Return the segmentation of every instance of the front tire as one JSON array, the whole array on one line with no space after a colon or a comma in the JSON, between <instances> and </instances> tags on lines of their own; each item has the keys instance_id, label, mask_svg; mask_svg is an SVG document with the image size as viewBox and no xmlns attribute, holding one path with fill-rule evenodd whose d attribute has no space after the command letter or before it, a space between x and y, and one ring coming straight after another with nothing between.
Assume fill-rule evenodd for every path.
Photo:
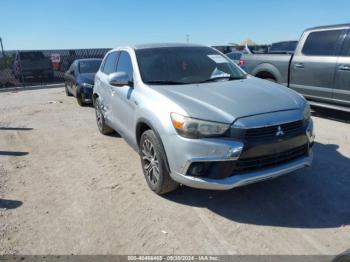
<instances>
[{"instance_id":1,"label":"front tire","mask_svg":"<svg viewBox=\"0 0 350 262\"><path fill-rule=\"evenodd\" d=\"M81 106L85 106L86 104L83 98L82 94L79 94L78 92L77 96L76 100L77 98L77 103Z\"/></svg>"},{"instance_id":2,"label":"front tire","mask_svg":"<svg viewBox=\"0 0 350 262\"><path fill-rule=\"evenodd\" d=\"M65 90L66 96L72 96L72 95L68 89L67 84L66 82L65 84Z\"/></svg>"},{"instance_id":3,"label":"front tire","mask_svg":"<svg viewBox=\"0 0 350 262\"><path fill-rule=\"evenodd\" d=\"M140 154L142 167L144 175L146 179L147 183L151 190L160 195L173 191L177 188L179 184L173 180L170 176L169 171L166 164L165 153L158 138L155 134L153 130L146 130L142 135L140 141Z\"/></svg>"},{"instance_id":4,"label":"front tire","mask_svg":"<svg viewBox=\"0 0 350 262\"><path fill-rule=\"evenodd\" d=\"M94 105L95 107L96 120L99 131L104 135L107 135L113 132L114 130L108 126L107 127L103 113L102 106L101 102L99 98L96 98Z\"/></svg>"}]
</instances>

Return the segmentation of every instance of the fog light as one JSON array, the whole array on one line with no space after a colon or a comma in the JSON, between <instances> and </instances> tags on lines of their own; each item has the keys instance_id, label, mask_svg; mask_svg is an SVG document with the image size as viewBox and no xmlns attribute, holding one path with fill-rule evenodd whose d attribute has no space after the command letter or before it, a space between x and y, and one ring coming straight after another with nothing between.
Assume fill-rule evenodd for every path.
<instances>
[{"instance_id":1,"label":"fog light","mask_svg":"<svg viewBox=\"0 0 350 262\"><path fill-rule=\"evenodd\" d=\"M207 164L198 162L196 163L192 163L188 171L188 175L193 176L202 176L206 170L206 165Z\"/></svg>"},{"instance_id":2,"label":"fog light","mask_svg":"<svg viewBox=\"0 0 350 262\"><path fill-rule=\"evenodd\" d=\"M227 153L226 158L229 160L237 160L239 157L243 149L243 146L241 146L234 148L230 148Z\"/></svg>"}]
</instances>

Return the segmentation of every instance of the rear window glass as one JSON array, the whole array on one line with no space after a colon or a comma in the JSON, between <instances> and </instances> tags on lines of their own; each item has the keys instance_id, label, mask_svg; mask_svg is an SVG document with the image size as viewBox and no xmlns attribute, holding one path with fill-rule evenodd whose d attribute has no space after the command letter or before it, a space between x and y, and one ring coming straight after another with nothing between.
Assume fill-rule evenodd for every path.
<instances>
[{"instance_id":1,"label":"rear window glass","mask_svg":"<svg viewBox=\"0 0 350 262\"><path fill-rule=\"evenodd\" d=\"M36 60L44 58L44 56L42 52L24 52L20 53L20 58L23 60Z\"/></svg>"},{"instance_id":2,"label":"rear window glass","mask_svg":"<svg viewBox=\"0 0 350 262\"><path fill-rule=\"evenodd\" d=\"M84 61L80 61L79 64L79 72L82 73L96 73L98 70L100 66L101 62L101 60L86 60Z\"/></svg>"},{"instance_id":3,"label":"rear window glass","mask_svg":"<svg viewBox=\"0 0 350 262\"><path fill-rule=\"evenodd\" d=\"M272 44L269 50L271 52L294 52L297 44L299 42L295 41L289 41L287 42L281 42Z\"/></svg>"},{"instance_id":4,"label":"rear window glass","mask_svg":"<svg viewBox=\"0 0 350 262\"><path fill-rule=\"evenodd\" d=\"M306 55L315 56L335 56L336 54L336 48L338 41L338 39L342 31L343 30L332 30L328 31L324 31L314 32L310 33L306 41L305 42L302 52Z\"/></svg>"}]
</instances>

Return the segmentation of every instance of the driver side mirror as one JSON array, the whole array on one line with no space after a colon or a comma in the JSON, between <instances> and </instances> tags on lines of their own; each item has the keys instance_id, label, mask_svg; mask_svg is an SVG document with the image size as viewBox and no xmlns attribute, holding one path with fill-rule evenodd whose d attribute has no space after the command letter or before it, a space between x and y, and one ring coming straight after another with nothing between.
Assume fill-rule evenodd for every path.
<instances>
[{"instance_id":1,"label":"driver side mirror","mask_svg":"<svg viewBox=\"0 0 350 262\"><path fill-rule=\"evenodd\" d=\"M133 83L132 79L130 79L129 75L125 72L117 72L110 74L108 77L108 81L110 85L118 87L123 86L128 86L133 87Z\"/></svg>"}]
</instances>

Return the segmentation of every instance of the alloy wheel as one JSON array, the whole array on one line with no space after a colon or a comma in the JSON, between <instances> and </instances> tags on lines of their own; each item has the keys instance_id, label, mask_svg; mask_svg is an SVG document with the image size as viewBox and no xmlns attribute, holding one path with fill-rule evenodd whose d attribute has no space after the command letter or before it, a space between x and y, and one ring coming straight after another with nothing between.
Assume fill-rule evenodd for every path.
<instances>
[{"instance_id":1,"label":"alloy wheel","mask_svg":"<svg viewBox=\"0 0 350 262\"><path fill-rule=\"evenodd\" d=\"M97 124L100 130L102 129L103 125L103 117L100 104L98 100L96 102L96 108L95 110L96 114Z\"/></svg>"},{"instance_id":2,"label":"alloy wheel","mask_svg":"<svg viewBox=\"0 0 350 262\"><path fill-rule=\"evenodd\" d=\"M157 154L154 147L152 143L149 139L145 139L142 145L141 155L142 155L143 162L143 166L146 176L149 180L151 184L156 185L159 179L159 172L160 174L159 168L159 164Z\"/></svg>"}]
</instances>

